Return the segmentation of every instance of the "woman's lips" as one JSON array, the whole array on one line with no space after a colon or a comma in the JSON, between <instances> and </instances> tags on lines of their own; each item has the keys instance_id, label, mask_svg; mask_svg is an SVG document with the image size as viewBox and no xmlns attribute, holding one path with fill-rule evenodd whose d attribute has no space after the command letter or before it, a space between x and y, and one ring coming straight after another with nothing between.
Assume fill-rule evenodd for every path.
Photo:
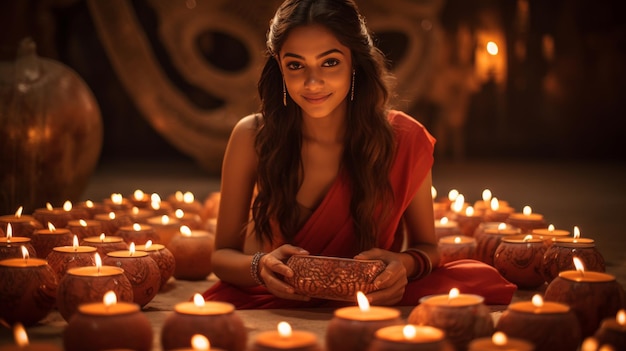
<instances>
[{"instance_id":1,"label":"woman's lips","mask_svg":"<svg viewBox=\"0 0 626 351\"><path fill-rule=\"evenodd\" d=\"M313 104L317 104L325 102L329 97L332 94L327 94L329 95L317 96L303 96L304 99L308 102Z\"/></svg>"}]
</instances>

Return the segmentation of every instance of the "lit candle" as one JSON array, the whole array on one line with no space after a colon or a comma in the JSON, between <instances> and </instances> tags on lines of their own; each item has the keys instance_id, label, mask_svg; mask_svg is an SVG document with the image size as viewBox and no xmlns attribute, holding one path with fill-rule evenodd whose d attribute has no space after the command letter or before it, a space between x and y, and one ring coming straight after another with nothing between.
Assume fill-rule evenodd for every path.
<instances>
[{"instance_id":1,"label":"lit candle","mask_svg":"<svg viewBox=\"0 0 626 351\"><path fill-rule=\"evenodd\" d=\"M182 348L170 349L173 351L209 351L207 350L216 351L223 351L223 349L212 346L208 338L203 335L199 334L194 334L191 338L191 343L190 341L191 348Z\"/></svg>"},{"instance_id":2,"label":"lit candle","mask_svg":"<svg viewBox=\"0 0 626 351\"><path fill-rule=\"evenodd\" d=\"M440 329L429 326L420 326L409 324L405 325L397 325L384 327L376 331L374 339L368 351L450 351L454 350L444 337L444 332Z\"/></svg>"},{"instance_id":3,"label":"lit candle","mask_svg":"<svg viewBox=\"0 0 626 351\"><path fill-rule=\"evenodd\" d=\"M294 350L301 351L321 351L321 347L318 342L316 335L308 331L296 330L292 330L291 326L285 321L278 323L277 330L261 332L257 336L251 348L251 351L281 351Z\"/></svg>"},{"instance_id":4,"label":"lit candle","mask_svg":"<svg viewBox=\"0 0 626 351\"><path fill-rule=\"evenodd\" d=\"M83 351L88 343L88 348L94 350L125 349L141 351L152 351L153 337L153 332L151 324L145 314L141 313L139 306L133 303L123 302L118 302L115 292L106 292L101 302L93 302L80 305L77 312L71 317L63 334L64 347L66 351Z\"/></svg>"},{"instance_id":5,"label":"lit candle","mask_svg":"<svg viewBox=\"0 0 626 351\"><path fill-rule=\"evenodd\" d=\"M522 213L514 213L510 214L506 221L508 223L514 226L519 228L524 233L530 233L533 229L542 228L546 225L543 215L537 213L533 213L531 206L524 206Z\"/></svg>"},{"instance_id":6,"label":"lit candle","mask_svg":"<svg viewBox=\"0 0 626 351\"><path fill-rule=\"evenodd\" d=\"M566 237L570 235L569 231L561 229L556 229L554 225L550 224L547 228L537 228L532 230L531 234L536 237L542 238L547 247L551 246L556 239Z\"/></svg>"},{"instance_id":7,"label":"lit candle","mask_svg":"<svg viewBox=\"0 0 626 351\"><path fill-rule=\"evenodd\" d=\"M195 199L195 195L189 191L183 193L182 191L177 191L168 198L168 200L174 209L180 209L184 211L189 213L200 214L202 211L202 204Z\"/></svg>"},{"instance_id":8,"label":"lit candle","mask_svg":"<svg viewBox=\"0 0 626 351\"><path fill-rule=\"evenodd\" d=\"M520 230L504 223L499 223L496 227L490 226L484 228L480 234L477 232L475 237L477 242L476 255L476 259L493 266L495 253L503 238L509 237L520 233Z\"/></svg>"},{"instance_id":9,"label":"lit candle","mask_svg":"<svg viewBox=\"0 0 626 351\"><path fill-rule=\"evenodd\" d=\"M133 301L143 308L146 305L155 297L159 290L161 281L160 270L156 262L145 251L136 251L134 243L130 243L129 250L124 250L109 252L105 258L103 258L103 263L109 265L119 267L123 269L126 276L131 283L133 290Z\"/></svg>"},{"instance_id":10,"label":"lit candle","mask_svg":"<svg viewBox=\"0 0 626 351\"><path fill-rule=\"evenodd\" d=\"M149 240L156 243L160 242L160 237L156 230L150 225L145 224L133 223L135 224L120 227L116 233L116 236L122 237L125 242L129 244L132 242L143 245Z\"/></svg>"},{"instance_id":11,"label":"lit candle","mask_svg":"<svg viewBox=\"0 0 626 351\"><path fill-rule=\"evenodd\" d=\"M78 238L75 234L72 246L61 246L53 248L52 252L47 257L48 263L52 268L60 280L70 268L86 266L93 266L95 263L93 254L96 252L96 248L89 246L79 246Z\"/></svg>"},{"instance_id":12,"label":"lit candle","mask_svg":"<svg viewBox=\"0 0 626 351\"><path fill-rule=\"evenodd\" d=\"M79 208L73 208L71 201L65 201L62 207L53 207L50 203L46 203L46 207L37 209L33 213L33 217L45 226L47 223L51 223L58 228L65 228L70 220L85 218L89 215L86 210Z\"/></svg>"},{"instance_id":13,"label":"lit candle","mask_svg":"<svg viewBox=\"0 0 626 351\"><path fill-rule=\"evenodd\" d=\"M325 344L328 351L338 351L349 350L362 351L367 350L374 337L375 331L383 327L402 324L399 310L387 307L379 306L370 306L369 302L364 294L360 290L357 294L357 300L358 306L350 306L337 309L334 313L333 317L328 324L325 337Z\"/></svg>"},{"instance_id":14,"label":"lit candle","mask_svg":"<svg viewBox=\"0 0 626 351\"><path fill-rule=\"evenodd\" d=\"M461 233L458 222L451 220L448 217L444 216L439 219L435 219L435 231L437 238L442 238L448 236L460 235Z\"/></svg>"},{"instance_id":15,"label":"lit candle","mask_svg":"<svg viewBox=\"0 0 626 351\"><path fill-rule=\"evenodd\" d=\"M542 239L536 238L531 235L526 235L523 237L518 236L503 238L497 248L494 254L494 267L499 271L502 276L522 289L533 289L537 288L545 283L544 277L541 271L543 267L543 259L546 248Z\"/></svg>"},{"instance_id":16,"label":"lit candle","mask_svg":"<svg viewBox=\"0 0 626 351\"><path fill-rule=\"evenodd\" d=\"M459 350L465 350L471 340L480 337L491 335L494 331L494 324L488 308L483 304L484 300L482 296L470 294L461 294L458 289L454 288L447 294L443 294L427 296L420 299L420 304L413 309L407 319L409 323L419 325L427 325L444 330L448 340Z\"/></svg>"},{"instance_id":17,"label":"lit candle","mask_svg":"<svg viewBox=\"0 0 626 351\"><path fill-rule=\"evenodd\" d=\"M187 212L177 208L174 212L174 216L180 221L181 225L184 225L190 227L190 229L203 229L203 222L200 214L192 212Z\"/></svg>"},{"instance_id":18,"label":"lit candle","mask_svg":"<svg viewBox=\"0 0 626 351\"><path fill-rule=\"evenodd\" d=\"M111 266L102 265L102 261L99 254L95 252L94 257L95 265L82 267L70 268L60 280L57 295L57 307L62 317L67 321L75 314L81 304L101 301L104 295L108 291L114 291L119 301L133 302L133 292L132 287L122 268Z\"/></svg>"},{"instance_id":19,"label":"lit candle","mask_svg":"<svg viewBox=\"0 0 626 351\"><path fill-rule=\"evenodd\" d=\"M94 202L91 200L86 200L82 202L79 202L76 206L76 208L85 210L87 214L87 216L83 219L92 219L98 214L107 213L110 211L107 211L104 205L100 202Z\"/></svg>"},{"instance_id":20,"label":"lit candle","mask_svg":"<svg viewBox=\"0 0 626 351\"><path fill-rule=\"evenodd\" d=\"M575 225L573 237L564 237L556 238L551 246L546 251L543 258L543 268L542 272L545 280L549 283L558 276L560 272L568 270L575 270L573 258L575 256L582 260L585 264L586 271L593 271L604 272L606 267L604 258L595 245L595 240L588 238L581 238L580 229Z\"/></svg>"},{"instance_id":21,"label":"lit candle","mask_svg":"<svg viewBox=\"0 0 626 351\"><path fill-rule=\"evenodd\" d=\"M593 335L599 326L602 319L614 316L625 304L624 291L613 275L601 272L586 271L582 261L577 257L572 258L577 269L560 272L558 277L550 282L544 294L544 299L563 303L569 305L577 316L580 323L583 338Z\"/></svg>"},{"instance_id":22,"label":"lit candle","mask_svg":"<svg viewBox=\"0 0 626 351\"><path fill-rule=\"evenodd\" d=\"M129 210L133 205L129 199L123 197L123 195L119 193L112 193L109 198L105 198L103 201L105 208L109 211L115 212L119 211L123 212Z\"/></svg>"},{"instance_id":23,"label":"lit candle","mask_svg":"<svg viewBox=\"0 0 626 351\"><path fill-rule=\"evenodd\" d=\"M7 228L8 223L12 225L12 231L13 236L18 237L26 237L31 238L33 233L36 229L43 229L43 224L37 220L32 216L28 215L22 215L23 209L24 207L20 206L13 215L4 215L0 216L0 227Z\"/></svg>"},{"instance_id":24,"label":"lit candle","mask_svg":"<svg viewBox=\"0 0 626 351\"><path fill-rule=\"evenodd\" d=\"M450 262L463 259L472 259L475 257L476 245L476 241L474 238L465 236L447 236L439 239L438 243L438 247L440 255L440 264L444 264Z\"/></svg>"},{"instance_id":25,"label":"lit candle","mask_svg":"<svg viewBox=\"0 0 626 351\"><path fill-rule=\"evenodd\" d=\"M489 222L502 222L506 221L511 214L515 212L515 209L507 204L507 202L499 199L493 196L490 201L489 207L485 210L484 221Z\"/></svg>"},{"instance_id":26,"label":"lit candle","mask_svg":"<svg viewBox=\"0 0 626 351\"><path fill-rule=\"evenodd\" d=\"M100 221L102 226L102 231L105 235L110 236L114 236L117 232L120 227L129 225L133 224L128 214L123 212L109 212L95 215L93 219Z\"/></svg>"},{"instance_id":27,"label":"lit candle","mask_svg":"<svg viewBox=\"0 0 626 351\"><path fill-rule=\"evenodd\" d=\"M538 350L553 350L576 351L581 341L581 334L580 327L575 315L568 305L556 302L544 301L541 295L535 294L530 301L522 301L510 304L502 314L496 326L498 330L512 337L526 340L532 342Z\"/></svg>"},{"instance_id":28,"label":"lit candle","mask_svg":"<svg viewBox=\"0 0 626 351\"><path fill-rule=\"evenodd\" d=\"M151 240L149 240L143 245L137 245L135 250L147 252L150 257L155 260L155 261L159 267L161 276L160 287L160 291L168 281L173 275L175 268L175 259L173 255L170 250L163 245L159 244L153 244Z\"/></svg>"},{"instance_id":29,"label":"lit candle","mask_svg":"<svg viewBox=\"0 0 626 351\"><path fill-rule=\"evenodd\" d=\"M482 212L486 211L490 206L490 202L493 197L493 195L490 189L484 189L481 194L481 196L482 200L477 200L474 204L473 208L474 207L477 211Z\"/></svg>"},{"instance_id":30,"label":"lit candle","mask_svg":"<svg viewBox=\"0 0 626 351\"><path fill-rule=\"evenodd\" d=\"M145 222L149 225L155 230L157 234L160 239L159 243L160 243L169 247L172 238L178 234L180 226L181 226L180 221L178 218L164 214L148 218Z\"/></svg>"},{"instance_id":31,"label":"lit candle","mask_svg":"<svg viewBox=\"0 0 626 351\"><path fill-rule=\"evenodd\" d=\"M483 220L483 216L482 212L477 212L473 206L467 206L464 211L457 213L456 220L458 222L460 230L462 234L469 237L473 237L476 229Z\"/></svg>"},{"instance_id":32,"label":"lit candle","mask_svg":"<svg viewBox=\"0 0 626 351\"><path fill-rule=\"evenodd\" d=\"M60 347L52 344L39 342L35 343L30 342L26 331L21 323L16 323L13 327L13 333L14 337L15 345L4 346L0 346L0 351L63 351Z\"/></svg>"},{"instance_id":33,"label":"lit candle","mask_svg":"<svg viewBox=\"0 0 626 351\"><path fill-rule=\"evenodd\" d=\"M134 206L127 212L133 223L147 223L148 219L149 218L153 217L155 215L153 210L148 208L140 208L136 206Z\"/></svg>"},{"instance_id":34,"label":"lit candle","mask_svg":"<svg viewBox=\"0 0 626 351\"><path fill-rule=\"evenodd\" d=\"M53 224L49 222L48 225L48 229L36 229L32 238L32 244L39 257L46 258L52 251L54 247L63 246L72 246L73 234L66 228L58 228Z\"/></svg>"},{"instance_id":35,"label":"lit candle","mask_svg":"<svg viewBox=\"0 0 626 351\"><path fill-rule=\"evenodd\" d=\"M133 194L129 199L133 206L134 206L140 209L144 209L148 207L149 207L151 201L151 197L140 189L136 189L133 193Z\"/></svg>"},{"instance_id":36,"label":"lit candle","mask_svg":"<svg viewBox=\"0 0 626 351\"><path fill-rule=\"evenodd\" d=\"M23 257L0 260L0 318L12 325L17 322L21 322L25 326L32 326L48 315L54 306L56 300L58 281L55 273L45 260L36 258L30 258L27 249L22 248Z\"/></svg>"},{"instance_id":37,"label":"lit candle","mask_svg":"<svg viewBox=\"0 0 626 351\"><path fill-rule=\"evenodd\" d=\"M173 276L177 279L186 280L200 280L204 279L212 272L211 257L214 250L214 235L204 230L192 230L186 226L181 226L178 235L174 236L167 246L174 256L176 262Z\"/></svg>"},{"instance_id":38,"label":"lit candle","mask_svg":"<svg viewBox=\"0 0 626 351\"><path fill-rule=\"evenodd\" d=\"M129 245L121 237L115 236L108 236L102 233L98 236L94 236L85 238L81 241L81 245L90 246L95 247L97 251L101 257L105 257L108 252L125 250L129 250Z\"/></svg>"},{"instance_id":39,"label":"lit candle","mask_svg":"<svg viewBox=\"0 0 626 351\"><path fill-rule=\"evenodd\" d=\"M468 205L465 201L465 199L464 195L459 193L450 204L450 212L449 217L453 218L451 219L456 219L458 215L464 211Z\"/></svg>"},{"instance_id":40,"label":"lit candle","mask_svg":"<svg viewBox=\"0 0 626 351\"><path fill-rule=\"evenodd\" d=\"M211 340L212 346L235 351L244 351L247 346L247 331L242 320L236 312L234 305L225 302L213 301L207 301L199 294L194 294L193 301L177 303L174 307L174 311L166 317L161 332L161 345L166 350L188 347L190 338L195 334L201 334L206 336Z\"/></svg>"},{"instance_id":41,"label":"lit candle","mask_svg":"<svg viewBox=\"0 0 626 351\"><path fill-rule=\"evenodd\" d=\"M151 196L151 200L150 207L157 216L164 215L166 215L172 212L172 207L170 203L165 201L162 201L159 195L155 193L154 192Z\"/></svg>"},{"instance_id":42,"label":"lit candle","mask_svg":"<svg viewBox=\"0 0 626 351\"><path fill-rule=\"evenodd\" d=\"M100 221L95 220L83 219L73 220L68 221L67 227L73 235L77 235L79 239L92 236L99 235L102 231L102 225Z\"/></svg>"},{"instance_id":43,"label":"lit candle","mask_svg":"<svg viewBox=\"0 0 626 351\"><path fill-rule=\"evenodd\" d=\"M468 351L532 351L536 349L532 343L522 339L516 338L509 338L504 332L496 332L490 337L485 337L476 339L470 342Z\"/></svg>"},{"instance_id":44,"label":"lit candle","mask_svg":"<svg viewBox=\"0 0 626 351\"><path fill-rule=\"evenodd\" d=\"M22 257L22 251L21 247L24 246L28 251L30 257L37 257L36 252L34 248L31 243L31 239L28 237L13 237L12 224L8 222L7 227L6 237L0 237L0 260L11 258L18 258Z\"/></svg>"},{"instance_id":45,"label":"lit candle","mask_svg":"<svg viewBox=\"0 0 626 351\"><path fill-rule=\"evenodd\" d=\"M614 318L609 317L603 320L600 326L593 336L601 345L610 345L616 350L626 350L626 312L624 309L620 309Z\"/></svg>"}]
</instances>

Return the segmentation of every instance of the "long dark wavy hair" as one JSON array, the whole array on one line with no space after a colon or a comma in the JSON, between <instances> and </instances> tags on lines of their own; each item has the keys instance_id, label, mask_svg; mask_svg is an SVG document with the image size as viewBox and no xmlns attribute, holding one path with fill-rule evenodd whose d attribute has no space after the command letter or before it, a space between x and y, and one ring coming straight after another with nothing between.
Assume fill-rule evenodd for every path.
<instances>
[{"instance_id":1,"label":"long dark wavy hair","mask_svg":"<svg viewBox=\"0 0 626 351\"><path fill-rule=\"evenodd\" d=\"M362 250L375 247L378 229L383 225L393 199L389 177L389 173L395 150L394 134L387 117L391 92L390 84L392 80L383 54L375 45L356 4L351 0L286 0L279 8L271 21L267 37L267 60L258 84L258 90L261 100L261 116L255 143L258 160L257 194L252 207L257 240L273 242L272 221L276 221L284 238L289 242L297 232L300 212L296 200L296 195L301 184L302 164L301 154L302 138L302 110L290 99L283 105L283 80L277 56L291 30L296 27L313 24L321 25L329 29L345 47L350 48L355 72L354 99L348 93L347 124L342 162L342 168L346 170L351 181L351 192L350 210L354 221L355 232Z\"/></svg>"}]
</instances>

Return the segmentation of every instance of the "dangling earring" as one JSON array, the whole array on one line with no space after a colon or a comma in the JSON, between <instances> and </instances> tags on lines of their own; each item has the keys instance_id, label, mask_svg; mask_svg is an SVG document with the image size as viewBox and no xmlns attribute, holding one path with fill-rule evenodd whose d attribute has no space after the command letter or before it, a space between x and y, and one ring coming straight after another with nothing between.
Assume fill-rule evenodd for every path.
<instances>
[{"instance_id":1,"label":"dangling earring","mask_svg":"<svg viewBox=\"0 0 626 351\"><path fill-rule=\"evenodd\" d=\"M353 101L354 99L355 80L355 70L353 69L352 75L351 92L350 100Z\"/></svg>"},{"instance_id":2,"label":"dangling earring","mask_svg":"<svg viewBox=\"0 0 626 351\"><path fill-rule=\"evenodd\" d=\"M282 82L283 94L283 105L286 106L287 106L287 95L285 83L284 78Z\"/></svg>"}]
</instances>

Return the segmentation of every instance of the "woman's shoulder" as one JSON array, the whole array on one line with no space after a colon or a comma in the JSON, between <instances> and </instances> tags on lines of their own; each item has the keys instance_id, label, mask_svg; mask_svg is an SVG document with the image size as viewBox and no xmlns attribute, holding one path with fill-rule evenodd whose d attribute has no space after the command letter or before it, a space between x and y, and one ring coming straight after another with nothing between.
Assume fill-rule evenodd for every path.
<instances>
[{"instance_id":1,"label":"woman's shoulder","mask_svg":"<svg viewBox=\"0 0 626 351\"><path fill-rule=\"evenodd\" d=\"M423 124L422 124L415 118L402 111L396 110L390 110L388 113L388 119L394 130L397 137L408 136L415 137L416 135L421 136L427 139L434 139Z\"/></svg>"}]
</instances>

